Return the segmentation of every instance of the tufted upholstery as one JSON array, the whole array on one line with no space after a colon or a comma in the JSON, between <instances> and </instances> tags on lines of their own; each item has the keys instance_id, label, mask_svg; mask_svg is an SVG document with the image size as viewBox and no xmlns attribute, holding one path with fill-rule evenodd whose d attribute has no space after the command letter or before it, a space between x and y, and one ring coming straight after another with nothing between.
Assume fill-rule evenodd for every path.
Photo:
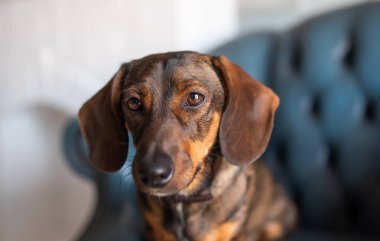
<instances>
[{"instance_id":1,"label":"tufted upholstery","mask_svg":"<svg viewBox=\"0 0 380 241\"><path fill-rule=\"evenodd\" d=\"M280 97L281 103L276 119L275 128L270 146L265 154L265 159L279 180L283 182L299 205L301 218L300 231L295 235L294 240L380 240L380 1L333 12L312 19L284 33L255 33L241 37L213 51L215 55L223 54L241 66L251 75L273 88ZM126 176L121 172L111 175L100 174L88 166L84 153L80 151L83 147L77 123L72 121L66 133L66 151L72 167L83 175L96 181L99 194L99 201L94 217L86 231L82 234L80 240L124 240L138 240L140 231L139 218L130 204L135 200L120 190L120 178Z\"/></svg>"},{"instance_id":2,"label":"tufted upholstery","mask_svg":"<svg viewBox=\"0 0 380 241\"><path fill-rule=\"evenodd\" d=\"M250 35L231 42L216 50L215 54L224 54L239 64L255 77L270 85L280 95L281 103L276 119L276 123L270 147L266 154L266 159L280 180L285 183L300 207L302 222L305 227L342 232L363 232L375 235L380 238L380 3L374 3L326 14L313 19L285 33L276 35L267 33Z\"/></svg>"}]
</instances>

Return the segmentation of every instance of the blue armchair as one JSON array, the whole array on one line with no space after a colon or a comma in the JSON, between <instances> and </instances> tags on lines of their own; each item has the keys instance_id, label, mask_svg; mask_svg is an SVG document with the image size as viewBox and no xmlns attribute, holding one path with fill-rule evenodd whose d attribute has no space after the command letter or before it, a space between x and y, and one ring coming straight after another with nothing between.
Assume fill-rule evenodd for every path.
<instances>
[{"instance_id":1,"label":"blue armchair","mask_svg":"<svg viewBox=\"0 0 380 241\"><path fill-rule=\"evenodd\" d=\"M284 33L255 33L238 38L214 50L212 54L219 55L223 54L241 66L250 74L273 88L280 97L281 103L276 119L275 130L269 147L265 154L265 159L277 178L284 183L298 205L300 210L300 228L292 240L380 240L380 2L375 2L332 12L312 19ZM140 240L143 224L135 205L135 196L120 186L120 178L126 176L120 172L109 175L99 173L90 167L77 123L73 120L65 132L65 148L69 163L78 173L92 179L98 187L98 207L91 222L78 240Z\"/></svg>"}]
</instances>

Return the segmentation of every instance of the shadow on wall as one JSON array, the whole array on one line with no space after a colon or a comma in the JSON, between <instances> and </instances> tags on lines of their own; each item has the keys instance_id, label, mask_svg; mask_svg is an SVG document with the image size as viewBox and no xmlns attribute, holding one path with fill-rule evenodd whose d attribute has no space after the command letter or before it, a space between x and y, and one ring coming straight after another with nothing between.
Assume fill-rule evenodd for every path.
<instances>
[{"instance_id":1,"label":"shadow on wall","mask_svg":"<svg viewBox=\"0 0 380 241\"><path fill-rule=\"evenodd\" d=\"M56 109L44 106L32 106L0 116L0 175L1 179L0 184L0 240L8 241L23 240L35 241L48 240L72 240L85 223L94 206L94 191L91 184L82 180L66 166L61 150L62 131L68 119L68 115Z\"/></svg>"}]
</instances>

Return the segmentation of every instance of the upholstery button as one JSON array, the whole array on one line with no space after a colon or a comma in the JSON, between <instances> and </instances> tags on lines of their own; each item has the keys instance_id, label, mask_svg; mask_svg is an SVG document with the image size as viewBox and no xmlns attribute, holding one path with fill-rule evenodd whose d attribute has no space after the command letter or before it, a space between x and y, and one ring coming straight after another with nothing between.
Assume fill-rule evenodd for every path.
<instances>
[{"instance_id":1,"label":"upholstery button","mask_svg":"<svg viewBox=\"0 0 380 241\"><path fill-rule=\"evenodd\" d=\"M276 154L278 155L276 156L279 164L284 167L285 165L286 167L288 153L287 152L287 147L284 141L281 141L277 143Z\"/></svg>"},{"instance_id":2,"label":"upholstery button","mask_svg":"<svg viewBox=\"0 0 380 241\"><path fill-rule=\"evenodd\" d=\"M355 61L356 55L355 57L356 50L356 46L353 37L351 37L350 40L345 41L345 45L343 46L344 50L343 55L343 60L342 58L344 64L347 68L352 69L355 63Z\"/></svg>"},{"instance_id":3,"label":"upholstery button","mask_svg":"<svg viewBox=\"0 0 380 241\"><path fill-rule=\"evenodd\" d=\"M296 39L293 44L293 50L291 58L291 64L294 72L300 72L302 65L301 67L303 61L302 60L302 54L301 47L302 47L299 40L297 41Z\"/></svg>"},{"instance_id":4,"label":"upholstery button","mask_svg":"<svg viewBox=\"0 0 380 241\"><path fill-rule=\"evenodd\" d=\"M364 115L365 121L369 122L373 122L375 119L376 115L376 111L375 102L371 100L370 100L365 107Z\"/></svg>"},{"instance_id":5,"label":"upholstery button","mask_svg":"<svg viewBox=\"0 0 380 241\"><path fill-rule=\"evenodd\" d=\"M319 98L317 97L315 97L312 102L311 109L310 108L311 114L312 114L314 118L318 118L320 117L321 109L321 103Z\"/></svg>"},{"instance_id":6,"label":"upholstery button","mask_svg":"<svg viewBox=\"0 0 380 241\"><path fill-rule=\"evenodd\" d=\"M339 155L337 147L335 144L331 144L329 145L328 156L328 162L330 167L334 170L335 170L338 164L339 160Z\"/></svg>"}]
</instances>

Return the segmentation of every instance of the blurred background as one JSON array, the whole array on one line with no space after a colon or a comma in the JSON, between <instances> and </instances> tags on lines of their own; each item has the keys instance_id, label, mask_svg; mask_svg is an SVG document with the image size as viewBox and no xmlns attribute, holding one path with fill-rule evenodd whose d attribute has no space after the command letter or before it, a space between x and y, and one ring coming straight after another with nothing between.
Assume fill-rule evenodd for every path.
<instances>
[{"instance_id":1,"label":"blurred background","mask_svg":"<svg viewBox=\"0 0 380 241\"><path fill-rule=\"evenodd\" d=\"M203 52L208 52L227 41L251 31L268 30L284 31L305 19L323 12L369 1L361 0L215 0L102 0L0 0L0 241L17 241L72 240L85 225L93 210L95 203L95 190L93 184L75 175L65 162L62 152L62 132L69 119L75 116L81 104L106 83L122 63L153 53L180 50L193 50Z\"/></svg>"}]
</instances>

